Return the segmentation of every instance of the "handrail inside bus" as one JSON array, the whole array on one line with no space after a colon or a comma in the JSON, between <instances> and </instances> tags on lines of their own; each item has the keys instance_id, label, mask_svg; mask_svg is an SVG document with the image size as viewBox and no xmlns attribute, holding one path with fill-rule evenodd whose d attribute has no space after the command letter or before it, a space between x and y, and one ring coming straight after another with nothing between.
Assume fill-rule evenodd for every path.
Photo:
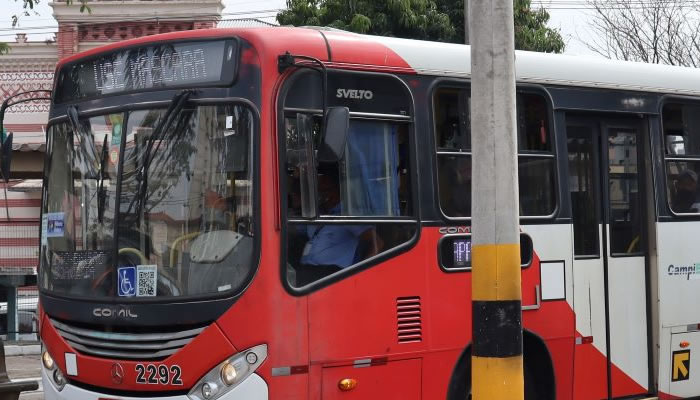
<instances>
[{"instance_id":1,"label":"handrail inside bus","mask_svg":"<svg viewBox=\"0 0 700 400\"><path fill-rule=\"evenodd\" d=\"M148 264L148 260L147 259L144 255L139 249L126 247L124 248L120 248L118 252L118 254L128 253L132 253L137 255L143 265Z\"/></svg>"},{"instance_id":2,"label":"handrail inside bus","mask_svg":"<svg viewBox=\"0 0 700 400\"><path fill-rule=\"evenodd\" d=\"M198 231L192 232L181 236L175 239L172 244L170 251L170 260L169 258L170 268L174 268L175 259L177 251L177 248L180 243L193 238L199 235L201 233ZM181 278L181 263L178 266L178 282Z\"/></svg>"}]
</instances>

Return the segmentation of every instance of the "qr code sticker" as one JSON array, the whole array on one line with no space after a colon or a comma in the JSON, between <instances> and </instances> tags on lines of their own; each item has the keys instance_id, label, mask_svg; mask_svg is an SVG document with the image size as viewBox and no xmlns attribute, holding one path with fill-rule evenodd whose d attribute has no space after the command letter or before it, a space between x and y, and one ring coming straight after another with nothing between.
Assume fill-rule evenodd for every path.
<instances>
[{"instance_id":1,"label":"qr code sticker","mask_svg":"<svg viewBox=\"0 0 700 400\"><path fill-rule=\"evenodd\" d=\"M157 282L157 265L137 265L136 282L136 296L156 296Z\"/></svg>"}]
</instances>

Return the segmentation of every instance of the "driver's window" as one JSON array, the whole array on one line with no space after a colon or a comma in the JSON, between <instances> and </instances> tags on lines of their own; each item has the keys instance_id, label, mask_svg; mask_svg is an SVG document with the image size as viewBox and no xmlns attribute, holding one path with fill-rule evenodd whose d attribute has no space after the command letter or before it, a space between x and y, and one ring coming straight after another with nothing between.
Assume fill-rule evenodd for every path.
<instances>
[{"instance_id":1,"label":"driver's window","mask_svg":"<svg viewBox=\"0 0 700 400\"><path fill-rule=\"evenodd\" d=\"M318 144L320 125L318 120L307 134L298 131L295 118L286 118L286 156L287 214L289 221L287 232L287 278L292 287L302 287L362 264L368 259L389 251L410 240L415 232L415 223L401 223L401 219L409 219L414 212L411 199L408 125L395 122L372 120L351 120L345 152L341 160L335 163L314 163L312 175L306 172L313 160L308 154L307 138ZM304 218L308 209L317 209L317 218ZM306 202L317 202L315 207ZM345 217L346 221L336 221Z\"/></svg>"}]
</instances>

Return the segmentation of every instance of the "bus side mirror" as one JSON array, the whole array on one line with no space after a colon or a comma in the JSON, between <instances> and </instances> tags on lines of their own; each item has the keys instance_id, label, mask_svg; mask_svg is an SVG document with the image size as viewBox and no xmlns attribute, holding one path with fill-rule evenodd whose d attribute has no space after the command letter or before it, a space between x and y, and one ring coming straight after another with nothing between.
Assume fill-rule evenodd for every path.
<instances>
[{"instance_id":1,"label":"bus side mirror","mask_svg":"<svg viewBox=\"0 0 700 400\"><path fill-rule=\"evenodd\" d=\"M325 124L323 131L322 139L317 158L318 162L323 163L338 163L343 157L346 145L349 128L349 109L346 107L331 107L327 109Z\"/></svg>"},{"instance_id":2,"label":"bus side mirror","mask_svg":"<svg viewBox=\"0 0 700 400\"><path fill-rule=\"evenodd\" d=\"M0 154L0 172L5 183L9 182L10 174L11 161L12 155L12 151L13 133L9 133L5 139L2 144L2 150Z\"/></svg>"}]
</instances>

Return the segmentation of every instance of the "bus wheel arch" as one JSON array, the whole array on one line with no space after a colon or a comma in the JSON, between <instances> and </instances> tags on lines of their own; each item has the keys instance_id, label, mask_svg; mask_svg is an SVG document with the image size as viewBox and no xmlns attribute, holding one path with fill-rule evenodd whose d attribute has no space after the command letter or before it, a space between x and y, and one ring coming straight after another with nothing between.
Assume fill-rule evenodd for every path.
<instances>
[{"instance_id":1,"label":"bus wheel arch","mask_svg":"<svg viewBox=\"0 0 700 400\"><path fill-rule=\"evenodd\" d=\"M524 330L523 335L524 359L524 378L526 383L525 400L554 400L556 396L554 369L550 353L543 339L532 331ZM449 381L447 400L462 400L467 399L467 394L471 392L471 342L463 351L456 363Z\"/></svg>"}]
</instances>

